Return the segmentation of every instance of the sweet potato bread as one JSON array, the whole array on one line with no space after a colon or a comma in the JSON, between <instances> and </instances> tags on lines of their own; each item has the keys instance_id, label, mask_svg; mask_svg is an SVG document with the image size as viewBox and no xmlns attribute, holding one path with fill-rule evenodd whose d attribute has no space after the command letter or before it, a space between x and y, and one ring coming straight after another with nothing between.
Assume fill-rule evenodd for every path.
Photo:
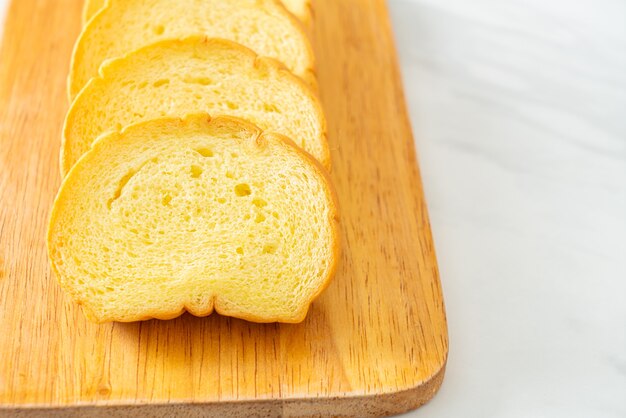
<instances>
[{"instance_id":1,"label":"sweet potato bread","mask_svg":"<svg viewBox=\"0 0 626 418\"><path fill-rule=\"evenodd\" d=\"M159 40L185 37L198 34L231 40L248 47L260 55L277 59L296 75L314 84L314 60L311 46L301 23L276 0L108 0L104 8L87 23L78 39L73 52L68 85L70 101L74 98L92 77L97 76L100 65L107 59L118 57Z\"/></svg>"},{"instance_id":2,"label":"sweet potato bread","mask_svg":"<svg viewBox=\"0 0 626 418\"><path fill-rule=\"evenodd\" d=\"M235 118L223 117L212 119L205 113L181 119L163 118L132 125L120 133L111 133L100 138L72 169L64 181L54 204L48 232L49 255L61 286L82 306L87 317L98 322L173 318L186 310L195 315L208 315L214 310L222 314L260 322L299 322L304 318L310 303L325 287L334 272L338 257L337 212L333 189L322 166L283 136L265 132L251 124Z\"/></svg>"},{"instance_id":3,"label":"sweet potato bread","mask_svg":"<svg viewBox=\"0 0 626 418\"><path fill-rule=\"evenodd\" d=\"M195 36L182 40L166 40L144 47L121 58L107 62L100 70L100 76L92 79L77 97L68 112L64 128L61 161L62 172L67 173L81 155L88 151L94 140L104 132L164 115L181 117L190 113L204 111L212 115L227 114L248 120L265 130L270 129L287 136L312 155L326 167L330 166L325 119L318 99L305 84L274 60L259 57L249 49L229 41Z\"/></svg>"}]
</instances>

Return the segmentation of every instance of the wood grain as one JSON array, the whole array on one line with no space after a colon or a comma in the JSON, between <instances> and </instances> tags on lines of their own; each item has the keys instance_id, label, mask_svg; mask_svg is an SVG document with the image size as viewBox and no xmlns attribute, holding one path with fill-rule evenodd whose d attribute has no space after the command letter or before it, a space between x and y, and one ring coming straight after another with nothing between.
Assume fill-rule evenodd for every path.
<instances>
[{"instance_id":1,"label":"wood grain","mask_svg":"<svg viewBox=\"0 0 626 418\"><path fill-rule=\"evenodd\" d=\"M171 321L97 325L87 322L77 306L61 293L47 262L44 236L50 208L59 183L58 154L61 126L67 106L65 84L71 48L80 28L81 3L75 0L16 0L9 6L0 60L0 415L52 416L82 413L92 416L324 416L366 417L393 414L415 408L431 398L441 384L447 356L446 321L431 233L398 71L386 6L383 0L319 0L315 5L316 22L313 36L317 56L320 92L328 117L334 172L342 213L343 255L336 279L313 305L305 322L295 325L274 324L260 325L214 315L204 319L186 315Z\"/></svg>"}]
</instances>

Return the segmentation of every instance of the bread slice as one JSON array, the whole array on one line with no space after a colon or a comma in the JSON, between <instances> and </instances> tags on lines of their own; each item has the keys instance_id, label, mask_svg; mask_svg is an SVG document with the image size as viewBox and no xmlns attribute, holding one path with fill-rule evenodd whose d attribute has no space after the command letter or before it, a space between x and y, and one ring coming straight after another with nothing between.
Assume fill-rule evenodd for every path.
<instances>
[{"instance_id":1,"label":"bread slice","mask_svg":"<svg viewBox=\"0 0 626 418\"><path fill-rule=\"evenodd\" d=\"M88 22L78 39L73 52L68 85L71 101L90 79L98 74L98 68L107 59L118 57L141 47L163 39L179 38L198 34L231 40L246 46L261 55L277 59L295 74L312 83L314 62L312 50L301 23L276 0L108 0L105 6Z\"/></svg>"},{"instance_id":2,"label":"bread slice","mask_svg":"<svg viewBox=\"0 0 626 418\"><path fill-rule=\"evenodd\" d=\"M303 22L307 23L310 19L310 0L282 0L282 2L286 8ZM83 8L83 22L84 24L100 10L104 7L106 0L85 0Z\"/></svg>"},{"instance_id":3,"label":"bread slice","mask_svg":"<svg viewBox=\"0 0 626 418\"><path fill-rule=\"evenodd\" d=\"M83 25L84 25L99 11L105 6L106 0L85 0L83 4L83 15L82 13Z\"/></svg>"},{"instance_id":4,"label":"bread slice","mask_svg":"<svg viewBox=\"0 0 626 418\"><path fill-rule=\"evenodd\" d=\"M301 21L306 25L309 25L312 19L312 8L310 0L281 0L287 9L297 17Z\"/></svg>"},{"instance_id":5,"label":"bread slice","mask_svg":"<svg viewBox=\"0 0 626 418\"><path fill-rule=\"evenodd\" d=\"M163 116L183 116L190 113L205 111L213 115L226 114L247 119L263 129L270 129L289 137L328 168L330 161L325 131L325 120L319 101L305 84L274 60L257 57L254 52L238 44L228 41L195 36L182 40L164 40L139 49L122 58L106 62L100 69L100 76L91 80L76 98L66 117L61 155L62 174L67 172L100 134L141 121Z\"/></svg>"},{"instance_id":6,"label":"bread slice","mask_svg":"<svg viewBox=\"0 0 626 418\"><path fill-rule=\"evenodd\" d=\"M186 310L199 317L215 311L222 314L257 322L299 322L305 317L309 304L324 289L333 273L338 257L338 218L333 189L321 165L280 134L263 132L252 124L232 117L209 118L205 113L180 119L161 118L133 125L119 133L111 133L100 138L73 168L64 181L54 203L48 233L49 256L62 287L82 306L89 319L99 322L174 318Z\"/></svg>"}]
</instances>

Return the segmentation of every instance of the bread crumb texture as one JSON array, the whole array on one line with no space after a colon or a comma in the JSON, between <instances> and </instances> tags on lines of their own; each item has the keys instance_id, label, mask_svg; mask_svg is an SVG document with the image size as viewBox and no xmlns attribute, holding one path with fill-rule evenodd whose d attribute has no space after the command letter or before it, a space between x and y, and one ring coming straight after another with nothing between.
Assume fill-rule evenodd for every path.
<instances>
[{"instance_id":1,"label":"bread crumb texture","mask_svg":"<svg viewBox=\"0 0 626 418\"><path fill-rule=\"evenodd\" d=\"M81 303L87 316L94 321L132 321L153 318L171 319L186 310L200 316L216 311L222 314L260 322L298 322L303 319L310 303L326 285L334 271L338 256L337 213L333 190L322 167L285 138L274 134L265 134L253 125L234 118L222 117L211 119L206 113L181 119L162 118L130 126L125 131L102 136L73 168L64 181L54 204L48 234L49 255L62 287Z\"/></svg>"}]
</instances>

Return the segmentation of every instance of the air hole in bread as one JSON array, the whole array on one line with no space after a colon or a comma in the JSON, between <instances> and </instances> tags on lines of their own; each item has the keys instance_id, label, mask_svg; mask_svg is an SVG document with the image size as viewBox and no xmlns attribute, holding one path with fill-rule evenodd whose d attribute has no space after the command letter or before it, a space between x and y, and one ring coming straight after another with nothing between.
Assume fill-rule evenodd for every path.
<instances>
[{"instance_id":1,"label":"air hole in bread","mask_svg":"<svg viewBox=\"0 0 626 418\"><path fill-rule=\"evenodd\" d=\"M224 198L219 198L217 199L218 203L222 204L226 203L226 199Z\"/></svg>"},{"instance_id":2,"label":"air hole in bread","mask_svg":"<svg viewBox=\"0 0 626 418\"><path fill-rule=\"evenodd\" d=\"M203 172L202 168L201 167L196 165L192 165L191 168L191 177L194 178L199 178Z\"/></svg>"},{"instance_id":3,"label":"air hole in bread","mask_svg":"<svg viewBox=\"0 0 626 418\"><path fill-rule=\"evenodd\" d=\"M162 205L165 206L170 206L170 201L171 203L172 197L168 194L164 196L162 200Z\"/></svg>"},{"instance_id":4,"label":"air hole in bread","mask_svg":"<svg viewBox=\"0 0 626 418\"><path fill-rule=\"evenodd\" d=\"M261 223L265 221L266 220L266 216L264 214L260 213L259 212L256 216L255 221L257 223Z\"/></svg>"},{"instance_id":5,"label":"air hole in bread","mask_svg":"<svg viewBox=\"0 0 626 418\"><path fill-rule=\"evenodd\" d=\"M234 175L231 171L227 171L225 175L226 175L226 177L230 179L234 179Z\"/></svg>"},{"instance_id":6,"label":"air hole in bread","mask_svg":"<svg viewBox=\"0 0 626 418\"><path fill-rule=\"evenodd\" d=\"M243 255L244 253L243 248L241 247L237 247L236 251L237 253L238 254Z\"/></svg>"},{"instance_id":7,"label":"air hole in bread","mask_svg":"<svg viewBox=\"0 0 626 418\"><path fill-rule=\"evenodd\" d=\"M252 203L259 208L265 207L267 204L268 203L264 200L260 198L256 198L254 199L253 199Z\"/></svg>"},{"instance_id":8,"label":"air hole in bread","mask_svg":"<svg viewBox=\"0 0 626 418\"><path fill-rule=\"evenodd\" d=\"M160 79L156 81L153 84L154 87L159 87L170 83L170 80L168 79Z\"/></svg>"},{"instance_id":9,"label":"air hole in bread","mask_svg":"<svg viewBox=\"0 0 626 418\"><path fill-rule=\"evenodd\" d=\"M196 149L196 152L200 154L201 156L206 157L213 157L214 155L213 151L211 149L207 148L198 148L200 149Z\"/></svg>"},{"instance_id":10,"label":"air hole in bread","mask_svg":"<svg viewBox=\"0 0 626 418\"><path fill-rule=\"evenodd\" d=\"M164 33L165 29L164 25L158 24L159 25L154 25L152 28L153 32L157 35L161 35Z\"/></svg>"},{"instance_id":11,"label":"air hole in bread","mask_svg":"<svg viewBox=\"0 0 626 418\"><path fill-rule=\"evenodd\" d=\"M189 84L196 84L205 86L213 84L213 80L208 77L200 76L185 76L182 81Z\"/></svg>"},{"instance_id":12,"label":"air hole in bread","mask_svg":"<svg viewBox=\"0 0 626 418\"><path fill-rule=\"evenodd\" d=\"M264 103L263 105L263 109L268 112L280 113L275 105L268 103Z\"/></svg>"},{"instance_id":13,"label":"air hole in bread","mask_svg":"<svg viewBox=\"0 0 626 418\"><path fill-rule=\"evenodd\" d=\"M241 183L241 184L236 185L234 190L237 196L242 197L247 196L251 194L251 190L249 185L245 183Z\"/></svg>"},{"instance_id":14,"label":"air hole in bread","mask_svg":"<svg viewBox=\"0 0 626 418\"><path fill-rule=\"evenodd\" d=\"M233 152L232 154L231 152L231 157L234 158L238 158L239 156L239 154Z\"/></svg>"},{"instance_id":15,"label":"air hole in bread","mask_svg":"<svg viewBox=\"0 0 626 418\"><path fill-rule=\"evenodd\" d=\"M114 201L115 202L121 195L123 189L130 180L136 173L136 171L134 170L130 170L127 174L123 176L112 198L107 201L107 206L110 210Z\"/></svg>"},{"instance_id":16,"label":"air hole in bread","mask_svg":"<svg viewBox=\"0 0 626 418\"><path fill-rule=\"evenodd\" d=\"M227 102L226 101L226 105L229 109L233 110L237 110L239 107L238 105L233 102L229 102L231 101Z\"/></svg>"},{"instance_id":17,"label":"air hole in bread","mask_svg":"<svg viewBox=\"0 0 626 418\"><path fill-rule=\"evenodd\" d=\"M277 248L276 245L270 244L268 244L263 247L263 254L273 254L275 253Z\"/></svg>"}]
</instances>

